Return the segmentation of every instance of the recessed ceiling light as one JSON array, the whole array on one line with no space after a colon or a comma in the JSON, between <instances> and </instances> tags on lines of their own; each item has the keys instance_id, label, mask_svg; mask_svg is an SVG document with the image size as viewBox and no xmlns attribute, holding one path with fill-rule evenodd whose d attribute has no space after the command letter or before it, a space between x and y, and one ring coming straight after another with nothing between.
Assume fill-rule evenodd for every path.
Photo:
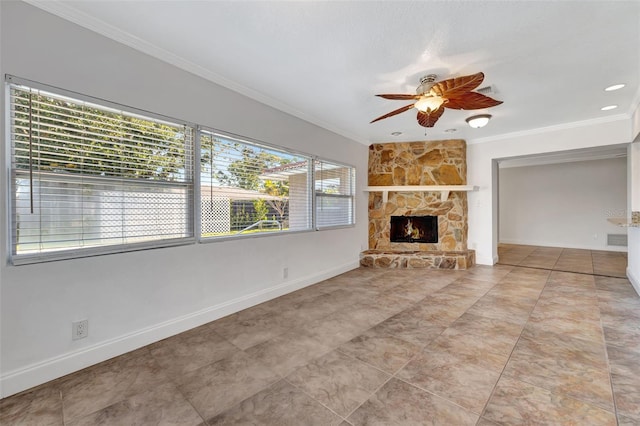
<instances>
[{"instance_id":1,"label":"recessed ceiling light","mask_svg":"<svg viewBox=\"0 0 640 426\"><path fill-rule=\"evenodd\" d=\"M607 105L609 106L605 106L600 109L603 111L607 111L612 110L618 107L617 105Z\"/></svg>"},{"instance_id":2,"label":"recessed ceiling light","mask_svg":"<svg viewBox=\"0 0 640 426\"><path fill-rule=\"evenodd\" d=\"M621 89L626 86L624 85L626 84L616 84L611 86L610 86L604 89L606 91L613 91Z\"/></svg>"},{"instance_id":3,"label":"recessed ceiling light","mask_svg":"<svg viewBox=\"0 0 640 426\"><path fill-rule=\"evenodd\" d=\"M457 129L453 128L448 129L444 130L444 132L448 133L452 133L457 131Z\"/></svg>"},{"instance_id":4,"label":"recessed ceiling light","mask_svg":"<svg viewBox=\"0 0 640 426\"><path fill-rule=\"evenodd\" d=\"M398 136L402 134L402 132L396 131L394 132L392 132L391 135L394 136Z\"/></svg>"}]
</instances>

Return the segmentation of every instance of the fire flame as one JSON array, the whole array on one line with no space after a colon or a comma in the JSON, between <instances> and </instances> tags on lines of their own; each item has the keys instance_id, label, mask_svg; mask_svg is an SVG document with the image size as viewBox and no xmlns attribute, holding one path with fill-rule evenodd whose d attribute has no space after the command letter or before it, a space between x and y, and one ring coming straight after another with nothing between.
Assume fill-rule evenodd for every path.
<instances>
[{"instance_id":1,"label":"fire flame","mask_svg":"<svg viewBox=\"0 0 640 426\"><path fill-rule=\"evenodd\" d=\"M413 224L410 218L405 226L405 236L409 237L412 239L419 239L423 236L419 228L417 227L413 228Z\"/></svg>"}]
</instances>

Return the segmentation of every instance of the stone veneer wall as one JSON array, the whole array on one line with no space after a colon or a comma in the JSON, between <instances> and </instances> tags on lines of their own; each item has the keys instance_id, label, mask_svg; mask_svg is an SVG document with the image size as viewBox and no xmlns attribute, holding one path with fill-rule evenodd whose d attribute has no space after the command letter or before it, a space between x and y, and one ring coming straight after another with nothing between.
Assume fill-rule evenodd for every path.
<instances>
[{"instance_id":1,"label":"stone veneer wall","mask_svg":"<svg viewBox=\"0 0 640 426\"><path fill-rule=\"evenodd\" d=\"M440 192L389 192L388 202L383 204L381 192L370 192L369 197L369 249L400 251L451 251L462 252L467 251L468 220L467 215L467 193L463 191L450 192L448 200L440 202ZM466 142L462 140L446 140L421 142L372 144L369 151L368 182L369 186L436 185L466 185ZM390 216L421 216L424 215L438 215L439 239L438 243L390 243Z\"/></svg>"}]
</instances>

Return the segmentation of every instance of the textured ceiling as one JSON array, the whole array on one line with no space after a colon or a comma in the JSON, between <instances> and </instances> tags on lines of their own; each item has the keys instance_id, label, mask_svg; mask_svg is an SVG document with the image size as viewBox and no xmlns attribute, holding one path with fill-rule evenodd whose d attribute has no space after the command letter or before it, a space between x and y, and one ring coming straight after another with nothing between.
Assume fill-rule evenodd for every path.
<instances>
[{"instance_id":1,"label":"textured ceiling","mask_svg":"<svg viewBox=\"0 0 640 426\"><path fill-rule=\"evenodd\" d=\"M640 99L640 1L401 1L298 2L190 1L32 1L28 2L158 57L239 92L365 144L370 142L424 140L425 130L417 124L415 110L369 125L370 120L407 104L373 97L377 93L413 93L421 76L433 72L441 79L483 71L486 77L482 86L491 85L497 90L493 96L505 104L487 110L494 117L484 129L469 129L464 118L479 112L447 110L433 128L425 131L428 139L457 138L480 140L500 135L591 120L609 120L628 116ZM626 87L613 93L602 90L614 83L626 83ZM616 110L602 112L601 106L619 104ZM401 136L391 136L391 132L402 132Z\"/></svg>"}]
</instances>

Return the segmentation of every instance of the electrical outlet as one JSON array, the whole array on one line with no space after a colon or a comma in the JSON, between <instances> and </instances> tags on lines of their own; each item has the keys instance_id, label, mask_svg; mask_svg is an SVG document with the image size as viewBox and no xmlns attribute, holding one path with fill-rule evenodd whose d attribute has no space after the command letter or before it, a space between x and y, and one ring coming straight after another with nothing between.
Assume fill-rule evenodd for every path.
<instances>
[{"instance_id":1,"label":"electrical outlet","mask_svg":"<svg viewBox=\"0 0 640 426\"><path fill-rule=\"evenodd\" d=\"M288 272L288 267L284 267L286 268L283 268L283 279L287 279L288 278L289 270Z\"/></svg>"},{"instance_id":2,"label":"electrical outlet","mask_svg":"<svg viewBox=\"0 0 640 426\"><path fill-rule=\"evenodd\" d=\"M72 340L76 340L88 337L88 320L79 320L81 321L72 322Z\"/></svg>"}]
</instances>

